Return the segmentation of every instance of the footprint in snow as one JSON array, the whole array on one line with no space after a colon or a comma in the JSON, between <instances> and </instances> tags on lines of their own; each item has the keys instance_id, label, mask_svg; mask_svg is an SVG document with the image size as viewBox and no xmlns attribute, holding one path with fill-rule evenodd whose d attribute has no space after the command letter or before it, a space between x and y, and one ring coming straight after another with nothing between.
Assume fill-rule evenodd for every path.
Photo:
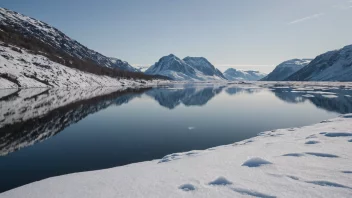
<instances>
[{"instance_id":1,"label":"footprint in snow","mask_svg":"<svg viewBox=\"0 0 352 198\"><path fill-rule=\"evenodd\" d=\"M318 137L314 134L312 135L311 135L305 138L308 139L316 138Z\"/></svg>"},{"instance_id":2,"label":"footprint in snow","mask_svg":"<svg viewBox=\"0 0 352 198\"><path fill-rule=\"evenodd\" d=\"M352 188L344 185L332 182L326 181L306 181L306 183L314 184L316 185L323 186L332 187L343 188L352 189Z\"/></svg>"},{"instance_id":3,"label":"footprint in snow","mask_svg":"<svg viewBox=\"0 0 352 198\"><path fill-rule=\"evenodd\" d=\"M325 120L320 122L321 123L328 123L333 121Z\"/></svg>"},{"instance_id":4,"label":"footprint in snow","mask_svg":"<svg viewBox=\"0 0 352 198\"><path fill-rule=\"evenodd\" d=\"M327 137L348 137L352 136L352 133L345 132L331 133L325 132L321 132L323 133L319 133L325 135Z\"/></svg>"},{"instance_id":5,"label":"footprint in snow","mask_svg":"<svg viewBox=\"0 0 352 198\"><path fill-rule=\"evenodd\" d=\"M317 144L321 142L313 140L312 141L308 141L304 144L309 144L307 145L312 144Z\"/></svg>"},{"instance_id":6,"label":"footprint in snow","mask_svg":"<svg viewBox=\"0 0 352 198\"><path fill-rule=\"evenodd\" d=\"M289 154L285 154L282 156L295 157L301 157L305 155L301 153L287 153Z\"/></svg>"},{"instance_id":7,"label":"footprint in snow","mask_svg":"<svg viewBox=\"0 0 352 198\"><path fill-rule=\"evenodd\" d=\"M276 198L276 196L273 196L262 193L256 191L240 188L232 187L231 189L234 191L243 195L247 195L259 198Z\"/></svg>"},{"instance_id":8,"label":"footprint in snow","mask_svg":"<svg viewBox=\"0 0 352 198\"><path fill-rule=\"evenodd\" d=\"M252 158L243 163L242 166L253 167L259 167L263 165L267 165L272 164L272 163L266 160L262 159L258 157L254 157L256 158Z\"/></svg>"},{"instance_id":9,"label":"footprint in snow","mask_svg":"<svg viewBox=\"0 0 352 198\"><path fill-rule=\"evenodd\" d=\"M187 192L196 190L196 187L194 185L190 184L184 184L180 186L179 185L179 189L180 189Z\"/></svg>"},{"instance_id":10,"label":"footprint in snow","mask_svg":"<svg viewBox=\"0 0 352 198\"><path fill-rule=\"evenodd\" d=\"M334 158L338 158L339 156L331 154L323 153L308 152L306 152L306 154L315 156L320 157Z\"/></svg>"},{"instance_id":11,"label":"footprint in snow","mask_svg":"<svg viewBox=\"0 0 352 198\"><path fill-rule=\"evenodd\" d=\"M232 183L232 182L228 180L224 177L219 177L213 181L212 181L207 184L217 186L222 186L231 185Z\"/></svg>"}]
</instances>

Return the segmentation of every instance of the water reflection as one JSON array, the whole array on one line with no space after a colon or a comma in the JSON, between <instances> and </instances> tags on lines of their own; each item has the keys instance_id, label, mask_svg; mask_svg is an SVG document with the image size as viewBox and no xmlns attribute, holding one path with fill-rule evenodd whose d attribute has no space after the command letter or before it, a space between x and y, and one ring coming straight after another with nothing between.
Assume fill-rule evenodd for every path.
<instances>
[{"instance_id":1,"label":"water reflection","mask_svg":"<svg viewBox=\"0 0 352 198\"><path fill-rule=\"evenodd\" d=\"M89 115L113 105L118 106L130 102L133 98L138 97L144 94L154 99L160 105L169 109L173 109L182 104L185 106L202 106L206 104L214 97L220 93L225 89L226 93L232 96L239 94L254 94L264 90L259 88L228 87L220 86L213 87L188 87L184 88L130 89L118 91L107 90L103 88L99 88L92 90L76 90L72 89L60 90L41 89L9 90L2 91L0 101L0 106L2 114L0 116L0 155L4 155L44 140L53 136L72 124L77 122ZM316 106L323 109L343 114L352 112L352 97L350 97L351 91L345 90L331 90L328 92L322 90L308 91L296 91L290 88L271 89L277 98L289 103L302 103L306 101L310 101Z\"/></svg>"},{"instance_id":2,"label":"water reflection","mask_svg":"<svg viewBox=\"0 0 352 198\"><path fill-rule=\"evenodd\" d=\"M5 155L30 145L40 142L53 136L60 132L72 124L78 122L90 114L95 113L112 105L120 105L125 104L145 91L149 90L148 88L138 89L129 89L121 91L113 91L102 88L91 90L41 90L43 89L16 90L0 99L0 104L2 115L2 119L0 123L0 155ZM88 98L84 100L79 100L76 98ZM99 94L109 93L105 95L99 95Z\"/></svg>"},{"instance_id":3,"label":"water reflection","mask_svg":"<svg viewBox=\"0 0 352 198\"><path fill-rule=\"evenodd\" d=\"M248 85L239 85L215 86L172 86L149 89L129 89L117 92L113 87L81 89L44 89L0 90L0 163L0 192L31 182L53 176L82 171L94 170L113 167L147 160L158 159L170 153L209 148L220 145L228 144L255 136L258 132L280 128L303 126L336 116L336 113L352 113L352 92L348 90L301 90L290 88L267 89Z\"/></svg>"},{"instance_id":4,"label":"water reflection","mask_svg":"<svg viewBox=\"0 0 352 198\"><path fill-rule=\"evenodd\" d=\"M173 109L182 103L186 106L202 106L206 104L215 96L220 93L224 87L220 86L221 87L197 87L179 88L175 88L153 89L146 92L146 94L156 100L160 105L169 109Z\"/></svg>"},{"instance_id":5,"label":"water reflection","mask_svg":"<svg viewBox=\"0 0 352 198\"><path fill-rule=\"evenodd\" d=\"M291 88L280 88L278 89L273 89L271 90L277 97L286 102L291 103L302 103L308 101L312 103L317 107L328 111L335 112L342 114L352 113L352 96L351 98L352 91L350 90L337 89L325 90L318 89L314 90L295 90Z\"/></svg>"}]
</instances>

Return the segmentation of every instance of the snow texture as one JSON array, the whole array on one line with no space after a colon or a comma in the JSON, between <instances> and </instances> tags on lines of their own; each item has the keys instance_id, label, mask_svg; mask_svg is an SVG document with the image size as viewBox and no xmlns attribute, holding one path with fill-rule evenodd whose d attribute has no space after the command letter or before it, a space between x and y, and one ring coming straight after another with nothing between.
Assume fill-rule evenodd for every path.
<instances>
[{"instance_id":1,"label":"snow texture","mask_svg":"<svg viewBox=\"0 0 352 198\"><path fill-rule=\"evenodd\" d=\"M22 49L21 52L15 51L10 47L12 46L7 47L0 45L0 89L11 88L15 88L52 87L96 87L107 86L124 87L143 86L156 84L160 81L130 80L119 78L113 78L106 76L97 75L85 72L65 66L50 60L44 56L32 54Z\"/></svg>"}]
</instances>

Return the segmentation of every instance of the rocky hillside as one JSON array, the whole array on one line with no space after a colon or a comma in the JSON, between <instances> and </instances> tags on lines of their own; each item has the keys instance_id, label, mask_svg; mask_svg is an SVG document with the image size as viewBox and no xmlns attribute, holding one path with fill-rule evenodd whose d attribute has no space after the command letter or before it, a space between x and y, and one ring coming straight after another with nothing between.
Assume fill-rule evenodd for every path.
<instances>
[{"instance_id":1,"label":"rocky hillside","mask_svg":"<svg viewBox=\"0 0 352 198\"><path fill-rule=\"evenodd\" d=\"M264 78L263 77L262 81L280 81L284 80L288 77L304 67L310 63L311 59L293 59L284 62L280 64L269 74Z\"/></svg>"},{"instance_id":2,"label":"rocky hillside","mask_svg":"<svg viewBox=\"0 0 352 198\"><path fill-rule=\"evenodd\" d=\"M110 58L103 55L97 52L86 47L75 40L72 39L57 29L41 21L35 19L10 10L4 8L0 8L0 27L10 28L24 36L36 38L49 45L55 49L64 52L73 57L78 58L82 60L89 60L101 66L113 68L118 68L123 70L132 71L138 71L126 62L115 58Z\"/></svg>"},{"instance_id":3,"label":"rocky hillside","mask_svg":"<svg viewBox=\"0 0 352 198\"><path fill-rule=\"evenodd\" d=\"M308 65L302 69L285 79L291 81L352 81L352 44L341 49L324 53L324 54L318 56Z\"/></svg>"}]
</instances>

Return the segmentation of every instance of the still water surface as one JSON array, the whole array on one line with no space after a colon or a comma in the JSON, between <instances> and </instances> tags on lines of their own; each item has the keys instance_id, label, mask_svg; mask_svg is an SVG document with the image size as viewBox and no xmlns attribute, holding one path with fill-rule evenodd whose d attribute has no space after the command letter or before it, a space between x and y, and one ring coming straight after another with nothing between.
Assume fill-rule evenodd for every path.
<instances>
[{"instance_id":1,"label":"still water surface","mask_svg":"<svg viewBox=\"0 0 352 198\"><path fill-rule=\"evenodd\" d=\"M170 153L204 149L243 140L254 136L260 132L280 128L297 127L316 123L326 119L332 118L342 113L352 113L352 92L345 90L322 90L299 91L288 88L271 89L218 86L192 86L188 87L170 87L122 91L74 102L60 107L53 107L42 115L41 110L68 99L62 96L58 97L56 92L46 90L42 92L30 91L7 94L3 93L0 102L3 116L0 134L0 192L48 177L77 172L101 169L161 158ZM39 105L35 106L37 101L57 97ZM6 112L9 106L15 112ZM37 115L28 120L28 115ZM29 100L28 107L24 105Z\"/></svg>"}]
</instances>

